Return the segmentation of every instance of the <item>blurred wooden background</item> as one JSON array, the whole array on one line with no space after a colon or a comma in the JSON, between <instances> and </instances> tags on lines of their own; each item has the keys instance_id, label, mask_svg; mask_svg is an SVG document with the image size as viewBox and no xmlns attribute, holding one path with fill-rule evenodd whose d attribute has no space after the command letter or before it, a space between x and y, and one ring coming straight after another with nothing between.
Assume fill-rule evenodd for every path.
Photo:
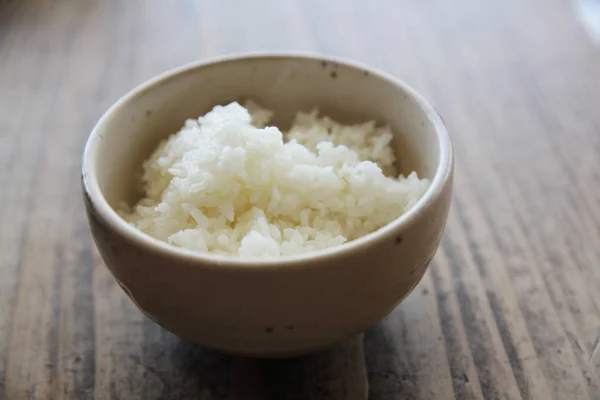
<instances>
[{"instance_id":1,"label":"blurred wooden background","mask_svg":"<svg viewBox=\"0 0 600 400\"><path fill-rule=\"evenodd\" d=\"M371 399L565 399L600 399L600 53L578 20L573 1L564 0L506 0L502 1L386 0L236 0L1 0L0 11L0 399L363 399L367 387ZM391 316L365 333L364 338L356 338L329 351L309 357L283 361L245 361L222 356L180 340L147 320L129 301L100 262L89 236L79 193L80 155L90 128L108 106L129 89L160 72L186 62L220 54L253 50L304 50L345 57L378 67L397 75L430 98L443 114L455 143L457 161L455 199L445 238L430 271L414 292ZM249 392L247 381L258 387Z\"/></svg>"}]
</instances>

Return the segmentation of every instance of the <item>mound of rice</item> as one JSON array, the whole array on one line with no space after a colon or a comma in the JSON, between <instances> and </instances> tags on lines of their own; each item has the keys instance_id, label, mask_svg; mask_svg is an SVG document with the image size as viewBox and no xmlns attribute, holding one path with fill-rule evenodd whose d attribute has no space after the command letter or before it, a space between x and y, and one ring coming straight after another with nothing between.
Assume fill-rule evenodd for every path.
<instances>
[{"instance_id":1,"label":"mound of rice","mask_svg":"<svg viewBox=\"0 0 600 400\"><path fill-rule=\"evenodd\" d=\"M144 197L132 209L120 212L124 218L143 232L174 245L203 252L244 257L276 257L294 255L340 245L379 229L405 212L422 196L429 184L428 180L418 178L416 173L396 178L395 157L391 144L392 134L388 127L377 127L374 122L348 126L342 125L326 117L319 117L318 112L299 113L286 136L277 127L265 127L273 114L251 102L244 107L236 102L225 106L219 106L196 120L187 120L181 130L161 143L143 166Z\"/></svg>"}]
</instances>

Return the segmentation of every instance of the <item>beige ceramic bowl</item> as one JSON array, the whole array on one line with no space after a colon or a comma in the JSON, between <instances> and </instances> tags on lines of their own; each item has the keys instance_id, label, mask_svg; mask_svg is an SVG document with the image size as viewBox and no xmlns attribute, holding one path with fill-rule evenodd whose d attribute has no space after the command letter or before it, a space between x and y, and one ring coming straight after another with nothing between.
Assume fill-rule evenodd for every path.
<instances>
[{"instance_id":1,"label":"beige ceramic bowl","mask_svg":"<svg viewBox=\"0 0 600 400\"><path fill-rule=\"evenodd\" d=\"M84 152L82 176L85 202L92 233L103 260L122 287L143 312L164 328L202 345L229 353L273 357L305 353L327 346L364 330L392 311L420 280L438 247L450 205L453 167L451 143L440 116L423 97L394 77L349 62L306 55L263 54L231 57L183 66L153 79L127 94L108 110L93 129ZM160 141L181 127L185 119L203 115L214 106L249 97L275 112L277 125L284 129L296 112L319 106L324 113L347 123L374 119L393 128L400 169L406 173L414 170L433 181L422 199L407 213L378 231L336 248L295 257L259 261L196 253L161 242L135 229L120 218L114 209L124 201L131 204L140 196L138 179L143 161Z\"/></svg>"}]
</instances>

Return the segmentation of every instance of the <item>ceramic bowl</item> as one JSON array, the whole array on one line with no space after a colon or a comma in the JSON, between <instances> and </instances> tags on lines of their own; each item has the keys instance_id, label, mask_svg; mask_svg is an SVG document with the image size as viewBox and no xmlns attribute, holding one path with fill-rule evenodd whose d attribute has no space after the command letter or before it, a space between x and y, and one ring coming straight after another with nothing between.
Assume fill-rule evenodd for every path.
<instances>
[{"instance_id":1,"label":"ceramic bowl","mask_svg":"<svg viewBox=\"0 0 600 400\"><path fill-rule=\"evenodd\" d=\"M420 281L440 242L451 200L453 161L451 144L441 117L424 98L397 78L351 62L311 55L289 54L254 54L228 57L186 65L163 74L143 84L120 99L104 114L92 131L84 151L82 173L83 193L92 234L103 261L126 293L147 316L166 329L201 345L228 353L252 356L281 357L305 353L325 347L364 330L391 312ZM264 260L252 260L199 253L176 247L148 236L125 222L115 210L124 203L133 204L139 197L141 164L160 141L178 130L186 119L203 115L214 106L249 97L275 112L274 124L284 129L298 110L308 111L317 105L325 114L348 124L374 119L393 128L399 169L405 173L415 170L433 182L425 195L406 213L378 231L338 247L301 256Z\"/></svg>"}]
</instances>

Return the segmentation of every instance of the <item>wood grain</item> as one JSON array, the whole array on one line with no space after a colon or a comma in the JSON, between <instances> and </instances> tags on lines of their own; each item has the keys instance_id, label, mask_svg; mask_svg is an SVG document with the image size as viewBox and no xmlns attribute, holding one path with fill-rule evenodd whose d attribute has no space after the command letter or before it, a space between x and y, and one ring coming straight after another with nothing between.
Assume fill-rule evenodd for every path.
<instances>
[{"instance_id":1,"label":"wood grain","mask_svg":"<svg viewBox=\"0 0 600 400\"><path fill-rule=\"evenodd\" d=\"M319 1L151 0L0 0L0 355L0 399L366 399L513 399L600 400L600 95L600 52L579 22L572 3L566 0L447 1L437 0ZM127 298L103 266L88 233L79 191L80 154L90 129L105 109L124 92L154 75L182 63L226 53L253 50L303 50L351 58L392 72L422 92L439 107L455 142L457 164L454 205L440 250L420 286L388 317L362 335L319 354L291 360L271 361L235 359L206 350L181 340L148 321Z\"/></svg>"}]
</instances>

